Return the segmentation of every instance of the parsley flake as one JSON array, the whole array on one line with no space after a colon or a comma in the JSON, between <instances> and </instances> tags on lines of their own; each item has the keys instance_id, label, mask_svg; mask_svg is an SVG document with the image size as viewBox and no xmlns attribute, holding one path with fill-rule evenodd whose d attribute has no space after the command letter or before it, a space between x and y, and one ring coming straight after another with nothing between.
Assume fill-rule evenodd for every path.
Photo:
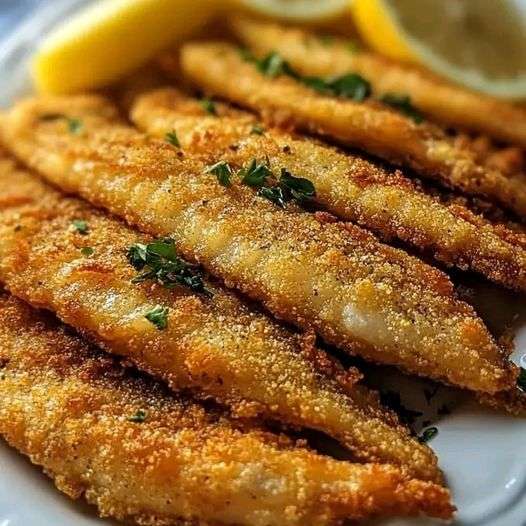
<instances>
[{"instance_id":1,"label":"parsley flake","mask_svg":"<svg viewBox=\"0 0 526 526\"><path fill-rule=\"evenodd\" d=\"M303 76L296 72L284 58L276 52L272 52L261 59L255 59L251 56L245 56L244 59L254 63L259 71L265 75L272 78L279 76L284 75L294 78L308 87L326 95L348 98L359 102L364 100L371 95L371 87L369 82L361 76L355 73L351 73L326 79L314 76Z\"/></svg>"},{"instance_id":2,"label":"parsley flake","mask_svg":"<svg viewBox=\"0 0 526 526\"><path fill-rule=\"evenodd\" d=\"M68 129L70 133L78 135L82 131L83 125L82 121L78 119L74 118L69 118L67 119Z\"/></svg>"},{"instance_id":3,"label":"parsley flake","mask_svg":"<svg viewBox=\"0 0 526 526\"><path fill-rule=\"evenodd\" d=\"M226 161L220 161L207 168L206 172L215 175L218 181L222 186L227 187L231 186L231 182L232 170L230 166Z\"/></svg>"},{"instance_id":4,"label":"parsley flake","mask_svg":"<svg viewBox=\"0 0 526 526\"><path fill-rule=\"evenodd\" d=\"M136 270L143 272L131 281L136 284L151 279L168 289L173 288L178 285L184 286L195 292L211 296L211 292L205 287L202 277L195 267L186 262L177 255L174 241L169 238L165 238L146 244L137 243L129 247L126 255L129 262Z\"/></svg>"},{"instance_id":5,"label":"parsley flake","mask_svg":"<svg viewBox=\"0 0 526 526\"><path fill-rule=\"evenodd\" d=\"M94 253L95 252L93 248L91 247L83 247L80 249L80 253L85 257L91 257Z\"/></svg>"},{"instance_id":6,"label":"parsley flake","mask_svg":"<svg viewBox=\"0 0 526 526\"><path fill-rule=\"evenodd\" d=\"M321 93L334 96L350 99L359 102L363 101L371 95L371 87L369 82L361 76L355 73L350 73L345 75L324 79L320 77L303 77L301 80L305 85Z\"/></svg>"},{"instance_id":7,"label":"parsley flake","mask_svg":"<svg viewBox=\"0 0 526 526\"><path fill-rule=\"evenodd\" d=\"M75 118L71 118L64 114L60 113L47 113L40 116L38 120L45 122L50 122L62 119L66 120L67 126L70 133L75 134L79 134L82 130L83 126L83 122L79 119Z\"/></svg>"},{"instance_id":8,"label":"parsley flake","mask_svg":"<svg viewBox=\"0 0 526 526\"><path fill-rule=\"evenodd\" d=\"M295 78L298 77L297 73L293 70L289 64L282 56L275 52L272 52L259 60L255 59L255 65L260 72L266 76L273 78L283 75L291 76Z\"/></svg>"},{"instance_id":9,"label":"parsley flake","mask_svg":"<svg viewBox=\"0 0 526 526\"><path fill-rule=\"evenodd\" d=\"M355 73L351 73L342 76L336 77L328 81L329 88L333 93L334 95L351 99L355 101L362 101L369 97L371 93L371 88L370 83L361 76Z\"/></svg>"},{"instance_id":10,"label":"parsley flake","mask_svg":"<svg viewBox=\"0 0 526 526\"><path fill-rule=\"evenodd\" d=\"M307 201L315 196L315 188L311 181L307 179L293 176L288 170L282 167L279 183L275 186L261 186L257 194L269 200L283 209L287 203L294 200L299 203Z\"/></svg>"},{"instance_id":11,"label":"parsley flake","mask_svg":"<svg viewBox=\"0 0 526 526\"><path fill-rule=\"evenodd\" d=\"M265 128L259 124L255 124L252 128L250 132L252 134L259 135L263 135L265 132Z\"/></svg>"},{"instance_id":12,"label":"parsley flake","mask_svg":"<svg viewBox=\"0 0 526 526\"><path fill-rule=\"evenodd\" d=\"M285 208L287 200L285 196L281 187L277 186L270 187L264 186L258 191L258 195L259 195L269 200L281 208Z\"/></svg>"},{"instance_id":13,"label":"parsley flake","mask_svg":"<svg viewBox=\"0 0 526 526\"><path fill-rule=\"evenodd\" d=\"M284 168L281 168L280 186L286 194L290 194L290 198L300 202L310 200L316 195L315 188L312 182L308 179L294 176Z\"/></svg>"},{"instance_id":14,"label":"parsley flake","mask_svg":"<svg viewBox=\"0 0 526 526\"><path fill-rule=\"evenodd\" d=\"M426 443L433 439L438 433L438 431L437 427L432 426L434 427L429 427L423 431L421 435L417 438L420 443Z\"/></svg>"},{"instance_id":15,"label":"parsley flake","mask_svg":"<svg viewBox=\"0 0 526 526\"><path fill-rule=\"evenodd\" d=\"M214 101L209 98L204 98L200 100L200 103L203 109L208 113L212 115L217 115L217 109Z\"/></svg>"},{"instance_id":16,"label":"parsley flake","mask_svg":"<svg viewBox=\"0 0 526 526\"><path fill-rule=\"evenodd\" d=\"M242 178L242 183L254 188L261 188L265 183L268 177L269 177L273 174L267 164L260 163L254 158L249 165L239 171L239 174Z\"/></svg>"},{"instance_id":17,"label":"parsley flake","mask_svg":"<svg viewBox=\"0 0 526 526\"><path fill-rule=\"evenodd\" d=\"M175 130L166 133L165 137L165 141L173 146L177 148L180 148L181 146Z\"/></svg>"},{"instance_id":18,"label":"parsley flake","mask_svg":"<svg viewBox=\"0 0 526 526\"><path fill-rule=\"evenodd\" d=\"M168 324L168 315L169 311L168 307L156 306L149 311L145 314L145 318L149 321L154 325L155 325L158 330L163 330L167 328Z\"/></svg>"},{"instance_id":19,"label":"parsley flake","mask_svg":"<svg viewBox=\"0 0 526 526\"><path fill-rule=\"evenodd\" d=\"M382 96L380 100L384 103L404 114L413 120L417 124L422 123L424 119L421 113L412 105L410 97L407 95L403 95L392 93L387 93Z\"/></svg>"},{"instance_id":20,"label":"parsley flake","mask_svg":"<svg viewBox=\"0 0 526 526\"><path fill-rule=\"evenodd\" d=\"M78 219L76 219L72 221L72 225L77 232L82 235L87 235L89 230L88 223L84 220Z\"/></svg>"},{"instance_id":21,"label":"parsley flake","mask_svg":"<svg viewBox=\"0 0 526 526\"><path fill-rule=\"evenodd\" d=\"M147 412L143 409L139 409L136 413L128 418L128 421L136 423L142 423L146 420L147 416Z\"/></svg>"}]
</instances>

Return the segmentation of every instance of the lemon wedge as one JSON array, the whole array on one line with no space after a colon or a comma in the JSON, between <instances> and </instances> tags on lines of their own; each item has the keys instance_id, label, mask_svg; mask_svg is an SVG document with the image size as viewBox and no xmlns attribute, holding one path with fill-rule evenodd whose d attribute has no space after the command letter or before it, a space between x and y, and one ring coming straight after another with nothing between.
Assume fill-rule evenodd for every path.
<instances>
[{"instance_id":1,"label":"lemon wedge","mask_svg":"<svg viewBox=\"0 0 526 526\"><path fill-rule=\"evenodd\" d=\"M351 7L356 26L364 39L373 49L394 59L417 63L461 85L498 97L514 99L526 98L526 5L516 0L408 0L353 0Z\"/></svg>"},{"instance_id":2,"label":"lemon wedge","mask_svg":"<svg viewBox=\"0 0 526 526\"><path fill-rule=\"evenodd\" d=\"M238 0L238 3L256 13L284 20L300 22L323 22L335 19L349 11L349 0Z\"/></svg>"},{"instance_id":3,"label":"lemon wedge","mask_svg":"<svg viewBox=\"0 0 526 526\"><path fill-rule=\"evenodd\" d=\"M216 12L216 8L221 4L220 0L106 0L97 2L60 26L45 39L33 58L32 71L35 84L39 91L51 93L65 93L107 85L141 65L163 48L190 35L209 20Z\"/></svg>"}]
</instances>

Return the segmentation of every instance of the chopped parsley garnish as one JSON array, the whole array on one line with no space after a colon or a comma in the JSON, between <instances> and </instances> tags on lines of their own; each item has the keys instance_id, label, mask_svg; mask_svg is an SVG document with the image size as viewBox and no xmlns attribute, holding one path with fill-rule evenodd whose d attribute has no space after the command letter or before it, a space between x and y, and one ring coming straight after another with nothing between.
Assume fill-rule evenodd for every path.
<instances>
[{"instance_id":1,"label":"chopped parsley garnish","mask_svg":"<svg viewBox=\"0 0 526 526\"><path fill-rule=\"evenodd\" d=\"M289 64L282 56L275 52L271 52L263 58L255 60L255 65L260 72L265 75L272 78L283 75L287 75L296 78L298 77L297 73L293 70ZM254 60L249 58L248 58L248 60Z\"/></svg>"},{"instance_id":2,"label":"chopped parsley garnish","mask_svg":"<svg viewBox=\"0 0 526 526\"><path fill-rule=\"evenodd\" d=\"M282 168L279 183L275 186L261 186L258 194L284 209L287 202L294 200L300 203L307 201L315 196L315 189L313 183L307 179L296 177L294 176L284 168Z\"/></svg>"},{"instance_id":3,"label":"chopped parsley garnish","mask_svg":"<svg viewBox=\"0 0 526 526\"><path fill-rule=\"evenodd\" d=\"M149 321L154 325L155 325L158 330L163 330L167 328L168 324L168 315L169 311L168 307L156 306L145 314L145 318Z\"/></svg>"},{"instance_id":4,"label":"chopped parsley garnish","mask_svg":"<svg viewBox=\"0 0 526 526\"><path fill-rule=\"evenodd\" d=\"M285 196L281 187L277 186L268 187L263 185L258 192L258 196L259 195L269 200L278 206L284 208L286 204L287 200Z\"/></svg>"},{"instance_id":5,"label":"chopped parsley garnish","mask_svg":"<svg viewBox=\"0 0 526 526\"><path fill-rule=\"evenodd\" d=\"M82 247L80 250L81 254L85 257L89 257L93 255L95 251L94 250L92 247Z\"/></svg>"},{"instance_id":6,"label":"chopped parsley garnish","mask_svg":"<svg viewBox=\"0 0 526 526\"><path fill-rule=\"evenodd\" d=\"M226 161L220 161L207 168L207 172L212 174L216 176L218 181L222 186L227 187L231 186L231 176L233 175L232 170L230 166Z\"/></svg>"},{"instance_id":7,"label":"chopped parsley garnish","mask_svg":"<svg viewBox=\"0 0 526 526\"><path fill-rule=\"evenodd\" d=\"M79 234L83 235L87 235L89 230L88 223L84 220L76 219L72 221L72 225Z\"/></svg>"},{"instance_id":8,"label":"chopped parsley garnish","mask_svg":"<svg viewBox=\"0 0 526 526\"><path fill-rule=\"evenodd\" d=\"M78 134L82 131L83 125L82 121L78 119L74 118L68 118L67 120L69 132L73 134Z\"/></svg>"},{"instance_id":9,"label":"chopped parsley garnish","mask_svg":"<svg viewBox=\"0 0 526 526\"><path fill-rule=\"evenodd\" d=\"M307 179L293 176L288 170L282 167L279 181L275 184L269 185L267 183L269 179L276 181L275 177L269 166L268 162L260 162L255 158L248 165L238 170L235 175L241 178L241 183L259 190L257 194L284 208L286 203L294 200L300 203L310 200L316 195L315 188L312 182ZM215 174L220 184L224 186L230 186L234 173L229 164L225 161L221 161L207 168L207 172Z\"/></svg>"},{"instance_id":10,"label":"chopped parsley garnish","mask_svg":"<svg viewBox=\"0 0 526 526\"><path fill-rule=\"evenodd\" d=\"M177 148L180 148L181 146L175 130L166 133L165 137L165 141L173 146Z\"/></svg>"},{"instance_id":11,"label":"chopped parsley garnish","mask_svg":"<svg viewBox=\"0 0 526 526\"><path fill-rule=\"evenodd\" d=\"M244 59L255 64L258 70L265 75L272 78L282 75L286 75L295 79L312 89L327 95L342 97L351 99L357 101L362 101L371 95L371 87L369 82L359 75L355 73L351 73L344 75L325 79L321 77L309 76L303 76L296 72L285 59L275 52L272 52L261 59L255 59L250 55L245 55Z\"/></svg>"},{"instance_id":12,"label":"chopped parsley garnish","mask_svg":"<svg viewBox=\"0 0 526 526\"><path fill-rule=\"evenodd\" d=\"M184 286L195 292L201 293L209 296L213 295L206 288L201 275L195 267L186 262L177 255L175 248L175 244L172 239L166 238L152 242L146 245L139 243L130 246L127 252L127 258L130 264L138 271L144 271L132 280L133 283L141 283L147 280L152 279L164 287L169 289L179 285Z\"/></svg>"},{"instance_id":13,"label":"chopped parsley garnish","mask_svg":"<svg viewBox=\"0 0 526 526\"><path fill-rule=\"evenodd\" d=\"M146 420L147 416L147 412L143 409L139 409L135 414L128 418L128 421L136 423L142 423Z\"/></svg>"},{"instance_id":14,"label":"chopped parsley garnish","mask_svg":"<svg viewBox=\"0 0 526 526\"><path fill-rule=\"evenodd\" d=\"M258 135L262 135L266 132L265 131L264 127L259 124L255 124L252 128L250 132L252 134Z\"/></svg>"},{"instance_id":15,"label":"chopped parsley garnish","mask_svg":"<svg viewBox=\"0 0 526 526\"><path fill-rule=\"evenodd\" d=\"M316 196L315 188L312 182L308 179L294 176L284 168L281 169L280 186L288 197L290 194L290 198L300 202L309 200Z\"/></svg>"},{"instance_id":16,"label":"chopped parsley garnish","mask_svg":"<svg viewBox=\"0 0 526 526\"><path fill-rule=\"evenodd\" d=\"M437 428L433 426L434 427L429 427L423 431L421 435L418 438L418 439L420 443L426 443L433 439L438 433L438 429Z\"/></svg>"},{"instance_id":17,"label":"chopped parsley garnish","mask_svg":"<svg viewBox=\"0 0 526 526\"><path fill-rule=\"evenodd\" d=\"M330 90L334 95L346 98L349 98L356 101L362 101L369 97L371 93L371 87L369 82L359 75L355 73L352 73L334 78L327 82Z\"/></svg>"},{"instance_id":18,"label":"chopped parsley garnish","mask_svg":"<svg viewBox=\"0 0 526 526\"><path fill-rule=\"evenodd\" d=\"M203 109L208 113L212 115L217 115L217 111L216 106L214 101L209 98L204 98L200 100L200 103Z\"/></svg>"},{"instance_id":19,"label":"chopped parsley garnish","mask_svg":"<svg viewBox=\"0 0 526 526\"><path fill-rule=\"evenodd\" d=\"M75 118L71 118L64 114L60 113L49 113L40 115L39 120L44 122L49 121L53 121L57 120L62 119L66 120L68 129L70 133L75 134L79 134L82 130L83 126L83 122L79 119Z\"/></svg>"},{"instance_id":20,"label":"chopped parsley garnish","mask_svg":"<svg viewBox=\"0 0 526 526\"><path fill-rule=\"evenodd\" d=\"M324 94L350 99L359 102L363 101L371 95L371 88L370 83L361 76L355 73L350 73L341 76L324 79L320 77L303 77L302 82L309 87Z\"/></svg>"},{"instance_id":21,"label":"chopped parsley garnish","mask_svg":"<svg viewBox=\"0 0 526 526\"><path fill-rule=\"evenodd\" d=\"M266 181L272 174L272 173L268 165L263 163L259 163L256 159L253 159L247 167L243 168L239 171L239 174L242 178L242 183L255 188L260 188L264 185Z\"/></svg>"},{"instance_id":22,"label":"chopped parsley garnish","mask_svg":"<svg viewBox=\"0 0 526 526\"><path fill-rule=\"evenodd\" d=\"M380 98L381 102L388 105L404 114L413 120L417 124L421 123L424 120L422 115L411 103L411 98L407 95L403 95L392 93L387 93Z\"/></svg>"},{"instance_id":23,"label":"chopped parsley garnish","mask_svg":"<svg viewBox=\"0 0 526 526\"><path fill-rule=\"evenodd\" d=\"M522 367L521 366L517 381L517 385L522 391L526 392L526 369Z\"/></svg>"}]
</instances>

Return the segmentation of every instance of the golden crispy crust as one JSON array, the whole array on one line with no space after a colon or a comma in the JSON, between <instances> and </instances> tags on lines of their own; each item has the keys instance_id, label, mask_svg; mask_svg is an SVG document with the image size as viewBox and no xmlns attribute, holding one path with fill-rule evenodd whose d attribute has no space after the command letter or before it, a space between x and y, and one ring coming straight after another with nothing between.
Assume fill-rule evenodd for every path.
<instances>
[{"instance_id":1,"label":"golden crispy crust","mask_svg":"<svg viewBox=\"0 0 526 526\"><path fill-rule=\"evenodd\" d=\"M219 413L209 412L187 398L168 394L160 385L125 370L110 358L89 347L54 321L0 292L0 432L10 444L28 456L51 476L60 490L74 498L83 496L98 507L101 515L130 520L137 524L153 526L238 524L243 525L326 525L339 523L339 518L391 514L414 514L420 511L443 517L451 516L452 511L447 490L433 484L409 479L393 467L370 464L365 466L336 461L293 446L290 440L254 429L240 429ZM143 410L144 422L130 421Z\"/></svg>"},{"instance_id":2,"label":"golden crispy crust","mask_svg":"<svg viewBox=\"0 0 526 526\"><path fill-rule=\"evenodd\" d=\"M99 110L105 101L99 97L79 96L62 98L38 98L19 103L2 122L1 131L5 144L22 159L64 190L79 193L96 204L102 205L152 234L173 236L183 256L200 263L211 273L263 303L276 315L307 329L314 329L329 342L371 360L398 365L411 372L440 379L475 390L494 392L512 386L517 372L507 360L471 306L457 299L446 275L399 250L381 244L370 234L350 224L327 223L312 215L293 209L281 210L243 185L235 184L229 188L222 187L199 159L183 154L171 145L149 137L106 117L111 109ZM63 119L45 118L51 113L60 113L82 119L82 133L71 133Z\"/></svg>"},{"instance_id":3,"label":"golden crispy crust","mask_svg":"<svg viewBox=\"0 0 526 526\"><path fill-rule=\"evenodd\" d=\"M266 130L263 135L253 134L254 120L247 114L236 115L222 104L216 104L218 116L209 116L198 102L173 89L158 89L139 96L131 110L131 118L142 131L164 138L167 132L175 130L184 151L199 155L205 163L212 164L224 159L234 167L246 166L254 158L267 159L276 174L283 166L295 175L309 179L316 187L318 203L337 216L355 222L377 233L385 240L397 238L429 253L442 262L462 268L475 270L487 277L510 288L526 291L526 249L516 242L517 235L503 227L494 226L458 204L447 206L420 191L399 172L392 173L356 156L342 154L333 148L272 129Z\"/></svg>"},{"instance_id":4,"label":"golden crispy crust","mask_svg":"<svg viewBox=\"0 0 526 526\"><path fill-rule=\"evenodd\" d=\"M305 30L282 26L245 17L231 19L231 27L238 38L258 54L265 54L276 50L297 70L305 75L328 76L356 72L371 82L373 91L378 96L393 93L409 95L413 104L433 119L448 125L486 134L500 140L518 144L526 148L526 110L517 105L497 99L456 86L418 67L397 62L368 51L352 50L348 42L335 38L328 42Z\"/></svg>"},{"instance_id":5,"label":"golden crispy crust","mask_svg":"<svg viewBox=\"0 0 526 526\"><path fill-rule=\"evenodd\" d=\"M181 55L182 68L187 77L205 91L218 95L259 112L266 118L282 125L289 125L330 137L346 145L360 148L394 163L412 168L422 175L439 181L446 186L459 189L469 194L485 196L513 210L521 216L526 216L526 191L521 177L506 177L499 171L477 163L475 154L470 150L461 148L438 128L428 123L417 124L407 117L375 101L361 103L320 94L289 77L269 78L260 73L253 64L246 62L235 47L223 43L197 43L184 45Z\"/></svg>"},{"instance_id":6,"label":"golden crispy crust","mask_svg":"<svg viewBox=\"0 0 526 526\"><path fill-rule=\"evenodd\" d=\"M477 399L481 404L491 408L500 412L504 411L514 416L523 418L526 417L526 393L517 387L517 388L507 391L500 392L493 395L489 395L485 393L481 393L477 394Z\"/></svg>"},{"instance_id":7,"label":"golden crispy crust","mask_svg":"<svg viewBox=\"0 0 526 526\"><path fill-rule=\"evenodd\" d=\"M458 133L455 138L456 143L462 148L470 148L475 154L478 162L500 171L507 176L524 176L526 172L526 151L517 146L499 147L487 136L483 135L471 136L464 133ZM159 85L152 87L152 89L159 88Z\"/></svg>"},{"instance_id":8,"label":"golden crispy crust","mask_svg":"<svg viewBox=\"0 0 526 526\"><path fill-rule=\"evenodd\" d=\"M180 287L169 291L149 282L139 286L130 283L137 273L125 258L126 249L135 242L149 240L80 201L63 197L28 173L16 168L11 160L0 160L0 278L12 292L34 305L52 310L65 322L88 334L110 351L126 357L142 369L164 380L174 389L189 388L201 396L214 398L245 417L260 415L298 426L315 428L339 440L353 451L357 458L405 465L417 477L441 480L435 456L429 448L421 445L387 412L381 409L373 394L355 383L359 373L346 370L314 346L311 337L291 334L262 314L252 311L239 299L216 284L206 284L215 293L210 299ZM143 316L155 305L169 307L169 325L160 332ZM88 233L82 236L71 224L76 218L86 221L89 227ZM82 246L90 246L95 253L87 259L79 252Z\"/></svg>"}]
</instances>

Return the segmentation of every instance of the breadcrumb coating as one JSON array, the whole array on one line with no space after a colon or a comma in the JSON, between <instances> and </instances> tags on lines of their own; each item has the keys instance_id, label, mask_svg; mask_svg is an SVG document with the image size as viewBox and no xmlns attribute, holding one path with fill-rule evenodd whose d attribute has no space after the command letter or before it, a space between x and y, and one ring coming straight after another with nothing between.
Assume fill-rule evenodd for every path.
<instances>
[{"instance_id":1,"label":"breadcrumb coating","mask_svg":"<svg viewBox=\"0 0 526 526\"><path fill-rule=\"evenodd\" d=\"M150 281L139 286L131 282L138 274L125 258L127 248L138 241L146 243L152 241L77 199L65 198L30 174L17 168L11 160L3 159L0 165L0 278L14 294L34 305L52 310L65 322L84 332L109 351L125 357L142 369L163 380L174 389L189 389L201 397L210 397L229 406L238 416L251 417L259 416L321 431L345 444L358 459L402 465L416 477L441 481L436 457L428 447L418 443L391 413L381 408L376 395L356 383L361 377L356 369L347 371L315 346L312 336L292 334L263 314L252 310L236 296L215 283L205 283L214 296L208 298L180 286L169 290ZM169 308L168 327L160 331L144 317L155 306ZM81 233L72 226L75 220L85 221L87 232ZM94 253L86 258L81 249L88 245Z\"/></svg>"},{"instance_id":2,"label":"breadcrumb coating","mask_svg":"<svg viewBox=\"0 0 526 526\"><path fill-rule=\"evenodd\" d=\"M32 98L20 103L2 120L1 131L4 142L22 160L66 191L77 192L97 205L101 205L153 235L173 237L181 254L254 299L262 302L274 315L305 329L313 329L328 342L373 361L397 365L410 372L431 377L474 390L493 392L512 387L517 374L471 306L456 297L451 282L445 274L402 251L382 244L371 234L353 225L334 222L321 214L315 216L292 207L283 210L239 183L225 189L199 159L186 154L168 143L148 136L111 118L115 108L104 99L96 96ZM80 120L83 126L79 133L71 133L67 119L47 117L59 114Z\"/></svg>"},{"instance_id":3,"label":"breadcrumb coating","mask_svg":"<svg viewBox=\"0 0 526 526\"><path fill-rule=\"evenodd\" d=\"M484 196L512 210L522 217L526 216L526 190L522 177L507 177L499 171L477 163L475 153L468 149L463 149L437 127L427 122L417 124L410 118L384 104L372 100L360 102L320 94L292 78L285 76L270 78L260 73L254 65L244 60L238 49L227 43L204 42L187 44L182 48L181 57L182 69L188 78L206 92L217 95L259 112L265 119L283 126L290 126L329 137L345 145L359 148L396 164L409 167L421 175L438 181L448 187L458 189L468 194Z\"/></svg>"},{"instance_id":4,"label":"breadcrumb coating","mask_svg":"<svg viewBox=\"0 0 526 526\"><path fill-rule=\"evenodd\" d=\"M464 269L474 270L494 281L510 288L526 291L526 250L515 242L514 233L485 221L458 204L447 206L416 188L414 184L399 172L390 172L353 154L345 155L334 148L288 134L276 129L265 130L262 134L254 133L255 119L216 102L217 115L210 117L197 101L174 89L165 88L151 91L138 96L131 110L131 118L140 129L163 139L169 131L175 131L184 151L200 155L209 166L223 159L235 168L247 166L253 158L267 158L275 174L285 167L295 176L307 178L315 185L317 203L337 216L354 222L375 232L386 241L397 238L434 256L437 260Z\"/></svg>"},{"instance_id":5,"label":"breadcrumb coating","mask_svg":"<svg viewBox=\"0 0 526 526\"><path fill-rule=\"evenodd\" d=\"M500 412L506 412L514 416L523 418L526 417L526 393L517 387L517 388L507 391L500 392L489 396L487 393L481 393L477 394L477 401L483 405Z\"/></svg>"},{"instance_id":6,"label":"breadcrumb coating","mask_svg":"<svg viewBox=\"0 0 526 526\"><path fill-rule=\"evenodd\" d=\"M522 176L526 185L526 151L518 146L499 146L486 135L469 135L465 133L458 133L455 138L455 142L462 148L466 148L470 149L475 153L477 162L484 164L491 168L499 170L505 175L509 177L513 177ZM151 87L153 89L159 87L159 85Z\"/></svg>"},{"instance_id":7,"label":"breadcrumb coating","mask_svg":"<svg viewBox=\"0 0 526 526\"><path fill-rule=\"evenodd\" d=\"M422 512L448 519L453 511L447 490L431 483L409 479L396 468L386 465L356 465L322 456L295 445L287 438L252 428L241 428L219 412L206 411L191 399L167 393L161 385L133 373L86 344L54 320L1 293L0 298L0 432L10 444L43 468L61 491L73 498L84 497L98 508L101 515L149 526L187 525L200 526L236 525L257 526L336 525L344 518L362 518L374 515L412 515Z\"/></svg>"},{"instance_id":8,"label":"breadcrumb coating","mask_svg":"<svg viewBox=\"0 0 526 526\"><path fill-rule=\"evenodd\" d=\"M488 135L497 139L526 147L526 111L523 107L457 86L417 66L400 63L370 51L353 48L348 41L335 37L328 41L306 30L244 17L232 17L230 26L240 41L260 55L275 51L285 58L294 68L304 75L323 76L341 75L353 72L360 74L371 83L374 94L378 96L393 93L410 96L412 104L433 119L444 124Z\"/></svg>"}]
</instances>

